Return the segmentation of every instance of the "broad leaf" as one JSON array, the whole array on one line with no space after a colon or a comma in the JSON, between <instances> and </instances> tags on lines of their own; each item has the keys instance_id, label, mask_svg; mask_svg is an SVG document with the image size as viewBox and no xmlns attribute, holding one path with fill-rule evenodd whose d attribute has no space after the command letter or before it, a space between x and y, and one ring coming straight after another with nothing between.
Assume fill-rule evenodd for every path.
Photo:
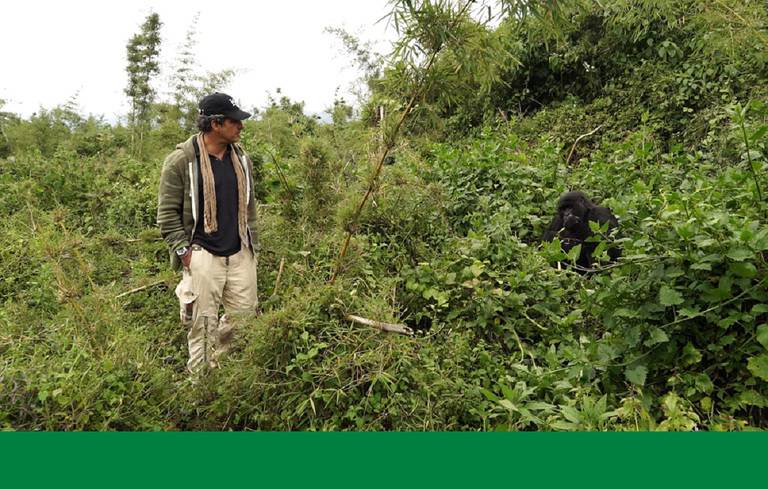
<instances>
[{"instance_id":1,"label":"broad leaf","mask_svg":"<svg viewBox=\"0 0 768 489\"><path fill-rule=\"evenodd\" d=\"M665 285L661 287L659 294L659 299L661 304L668 307L670 306L682 304L684 300L681 294L668 286Z\"/></svg>"},{"instance_id":2,"label":"broad leaf","mask_svg":"<svg viewBox=\"0 0 768 489\"><path fill-rule=\"evenodd\" d=\"M651 330L650 334L650 338L644 342L644 345L649 346L649 347L657 344L662 343L669 341L668 335L661 329L657 327Z\"/></svg>"},{"instance_id":3,"label":"broad leaf","mask_svg":"<svg viewBox=\"0 0 768 489\"><path fill-rule=\"evenodd\" d=\"M750 262L738 262L731 264L730 269L738 276L744 278L754 278L757 274L757 270L754 264Z\"/></svg>"},{"instance_id":4,"label":"broad leaf","mask_svg":"<svg viewBox=\"0 0 768 489\"><path fill-rule=\"evenodd\" d=\"M567 256L569 260L575 262L579 257L581 252L582 246L583 245L579 244L571 249L568 253Z\"/></svg>"},{"instance_id":5,"label":"broad leaf","mask_svg":"<svg viewBox=\"0 0 768 489\"><path fill-rule=\"evenodd\" d=\"M759 140L765 136L768 131L768 125L763 125L758 128L749 138L751 143L753 143Z\"/></svg>"},{"instance_id":6,"label":"broad leaf","mask_svg":"<svg viewBox=\"0 0 768 489\"><path fill-rule=\"evenodd\" d=\"M567 420L573 423L577 424L581 423L581 413L575 408L571 406L561 406L561 411Z\"/></svg>"},{"instance_id":7,"label":"broad leaf","mask_svg":"<svg viewBox=\"0 0 768 489\"><path fill-rule=\"evenodd\" d=\"M768 407L768 398L762 395L754 390L748 390L739 394L738 399L739 404L744 405L762 407Z\"/></svg>"},{"instance_id":8,"label":"broad leaf","mask_svg":"<svg viewBox=\"0 0 768 489\"><path fill-rule=\"evenodd\" d=\"M698 349L689 341L684 348L682 356L681 361L683 365L690 365L698 363L702 360L702 355Z\"/></svg>"},{"instance_id":9,"label":"broad leaf","mask_svg":"<svg viewBox=\"0 0 768 489\"><path fill-rule=\"evenodd\" d=\"M768 324L763 324L757 327L757 340L768 350Z\"/></svg>"},{"instance_id":10,"label":"broad leaf","mask_svg":"<svg viewBox=\"0 0 768 489\"><path fill-rule=\"evenodd\" d=\"M696 308L682 308L679 310L679 314L683 316L690 317L695 317L701 314L701 312Z\"/></svg>"},{"instance_id":11,"label":"broad leaf","mask_svg":"<svg viewBox=\"0 0 768 489\"><path fill-rule=\"evenodd\" d=\"M625 371L625 375L627 379L632 383L639 386L643 386L645 383L648 371L646 367L642 365L638 365L633 367L628 367Z\"/></svg>"},{"instance_id":12,"label":"broad leaf","mask_svg":"<svg viewBox=\"0 0 768 489\"><path fill-rule=\"evenodd\" d=\"M748 362L748 369L756 376L765 381L768 381L768 354L764 352L763 354L750 358Z\"/></svg>"},{"instance_id":13,"label":"broad leaf","mask_svg":"<svg viewBox=\"0 0 768 489\"><path fill-rule=\"evenodd\" d=\"M754 257L754 253L747 248L743 248L739 247L737 248L733 248L728 251L727 256L735 261L743 261Z\"/></svg>"},{"instance_id":14,"label":"broad leaf","mask_svg":"<svg viewBox=\"0 0 768 489\"><path fill-rule=\"evenodd\" d=\"M513 412L518 411L516 407L512 402L507 399L503 399L499 401L499 404L506 409L511 412Z\"/></svg>"}]
</instances>

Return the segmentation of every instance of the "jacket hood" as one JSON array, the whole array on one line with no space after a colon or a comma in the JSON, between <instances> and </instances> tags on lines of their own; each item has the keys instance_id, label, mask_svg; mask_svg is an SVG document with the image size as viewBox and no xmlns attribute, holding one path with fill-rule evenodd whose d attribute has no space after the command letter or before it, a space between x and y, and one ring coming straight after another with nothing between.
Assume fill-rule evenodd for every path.
<instances>
[{"instance_id":1,"label":"jacket hood","mask_svg":"<svg viewBox=\"0 0 768 489\"><path fill-rule=\"evenodd\" d=\"M176 149L183 151L186 156L188 160L194 160L195 158L194 144L193 142L197 136L197 133L189 138L185 141L176 145Z\"/></svg>"},{"instance_id":2,"label":"jacket hood","mask_svg":"<svg viewBox=\"0 0 768 489\"><path fill-rule=\"evenodd\" d=\"M176 145L176 149L183 151L188 160L192 161L196 159L196 153L194 147L194 142L198 134L196 133L190 137L185 141ZM237 151L238 155L242 157L244 154L242 147L237 143L235 143L230 145L233 149Z\"/></svg>"}]
</instances>

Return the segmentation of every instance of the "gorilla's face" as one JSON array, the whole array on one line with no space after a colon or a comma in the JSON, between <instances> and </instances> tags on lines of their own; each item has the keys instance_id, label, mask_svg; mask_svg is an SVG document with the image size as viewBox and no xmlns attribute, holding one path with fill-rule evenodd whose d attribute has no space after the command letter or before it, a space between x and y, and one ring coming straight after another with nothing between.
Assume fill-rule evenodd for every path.
<instances>
[{"instance_id":1,"label":"gorilla's face","mask_svg":"<svg viewBox=\"0 0 768 489\"><path fill-rule=\"evenodd\" d=\"M561 197L558 207L558 211L561 215L563 220L563 226L569 230L573 230L583 222L584 222L587 212L587 204L585 198L578 192L569 192Z\"/></svg>"}]
</instances>

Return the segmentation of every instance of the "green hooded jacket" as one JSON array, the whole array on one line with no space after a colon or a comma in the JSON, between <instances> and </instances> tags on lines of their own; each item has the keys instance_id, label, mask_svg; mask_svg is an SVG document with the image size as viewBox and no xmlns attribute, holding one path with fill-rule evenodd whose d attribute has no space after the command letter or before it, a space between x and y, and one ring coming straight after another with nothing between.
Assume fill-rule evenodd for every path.
<instances>
[{"instance_id":1,"label":"green hooded jacket","mask_svg":"<svg viewBox=\"0 0 768 489\"><path fill-rule=\"evenodd\" d=\"M171 265L174 270L181 270L183 264L174 251L191 244L198 217L199 198L198 179L200 168L194 149L193 140L195 136L176 146L175 150L164 160L158 194L157 222L162 236L169 246ZM233 148L237 153L244 168L246 180L248 236L250 249L255 252L259 249L258 244L256 206L252 186L253 164L239 144L232 144Z\"/></svg>"}]
</instances>

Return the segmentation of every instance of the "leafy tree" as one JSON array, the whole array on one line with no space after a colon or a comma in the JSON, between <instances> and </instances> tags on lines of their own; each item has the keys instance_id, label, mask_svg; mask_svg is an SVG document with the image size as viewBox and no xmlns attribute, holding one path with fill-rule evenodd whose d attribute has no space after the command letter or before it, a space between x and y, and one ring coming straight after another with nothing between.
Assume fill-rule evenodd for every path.
<instances>
[{"instance_id":1,"label":"leafy tree","mask_svg":"<svg viewBox=\"0 0 768 489\"><path fill-rule=\"evenodd\" d=\"M142 136L149 123L150 111L156 93L151 84L152 79L159 73L159 65L158 61L161 41L160 30L162 24L158 14L150 13L142 25L139 32L130 39L127 45L127 62L128 84L125 91L131 102L130 123L133 130L134 145L136 143L135 135L138 135L138 148L140 153ZM138 149L134 146L134 150Z\"/></svg>"},{"instance_id":2,"label":"leafy tree","mask_svg":"<svg viewBox=\"0 0 768 489\"><path fill-rule=\"evenodd\" d=\"M10 142L6 130L6 126L8 126L12 120L17 119L14 115L8 112L2 111L2 110L6 103L5 99L0 99L0 138L0 157L4 157L10 154L11 148Z\"/></svg>"},{"instance_id":3,"label":"leafy tree","mask_svg":"<svg viewBox=\"0 0 768 489\"><path fill-rule=\"evenodd\" d=\"M179 48L169 81L171 102L167 103L156 104L155 109L158 124L162 126L167 124L180 126L182 133L188 133L195 130L198 111L198 102L204 96L211 93L224 90L235 75L235 69L226 69L215 72L203 72L197 60L197 27L200 15L198 11L194 16L185 36L185 40ZM171 129L164 132L173 132Z\"/></svg>"}]
</instances>

